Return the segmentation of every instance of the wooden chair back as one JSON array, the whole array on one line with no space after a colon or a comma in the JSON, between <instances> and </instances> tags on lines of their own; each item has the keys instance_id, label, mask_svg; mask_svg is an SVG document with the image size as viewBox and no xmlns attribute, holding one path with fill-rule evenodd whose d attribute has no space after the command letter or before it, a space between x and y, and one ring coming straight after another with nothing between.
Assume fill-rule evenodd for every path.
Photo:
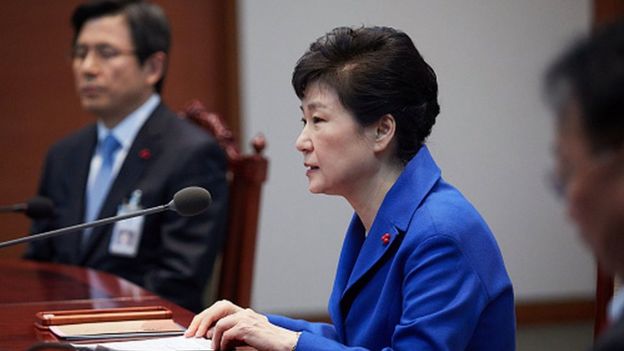
<instances>
[{"instance_id":1,"label":"wooden chair back","mask_svg":"<svg viewBox=\"0 0 624 351\"><path fill-rule=\"evenodd\" d=\"M262 187L267 178L268 160L262 153L266 145L265 139L261 134L252 139L251 144L254 150L252 154L245 155L240 152L232 132L225 124L218 114L207 111L200 101L192 100L178 116L189 120L201 127L214 136L227 155L228 165L229 201L227 227L227 235L221 257L221 262L218 276L219 282L216 288L216 298L229 300L241 306L250 306L255 256L255 252Z\"/></svg>"}]
</instances>

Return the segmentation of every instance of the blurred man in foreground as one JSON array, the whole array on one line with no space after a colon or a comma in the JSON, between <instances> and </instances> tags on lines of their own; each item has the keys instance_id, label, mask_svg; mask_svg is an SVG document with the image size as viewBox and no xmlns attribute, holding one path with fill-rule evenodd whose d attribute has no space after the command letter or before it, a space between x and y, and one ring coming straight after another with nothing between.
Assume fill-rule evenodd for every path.
<instances>
[{"instance_id":1,"label":"blurred man in foreground","mask_svg":"<svg viewBox=\"0 0 624 351\"><path fill-rule=\"evenodd\" d=\"M558 163L556 175L557 187L566 200L569 215L579 228L583 239L608 271L618 276L624 276L624 22L621 21L598 30L589 37L578 42L560 57L553 65L548 73L546 83L548 92L557 112L556 156ZM610 307L611 328L601 336L594 350L624 350L624 294L615 295Z\"/></svg>"}]
</instances>

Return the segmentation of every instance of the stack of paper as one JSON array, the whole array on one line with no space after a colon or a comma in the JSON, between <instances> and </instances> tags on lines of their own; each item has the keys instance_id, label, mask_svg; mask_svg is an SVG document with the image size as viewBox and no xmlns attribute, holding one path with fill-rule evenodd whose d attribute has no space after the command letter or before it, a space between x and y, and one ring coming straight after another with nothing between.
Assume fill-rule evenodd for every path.
<instances>
[{"instance_id":1,"label":"stack of paper","mask_svg":"<svg viewBox=\"0 0 624 351\"><path fill-rule=\"evenodd\" d=\"M72 344L80 350L84 349L88 350L107 351L188 351L213 350L211 340L202 338L187 338L183 336L175 336L177 337L156 338L134 341L113 342L94 344Z\"/></svg>"},{"instance_id":2,"label":"stack of paper","mask_svg":"<svg viewBox=\"0 0 624 351\"><path fill-rule=\"evenodd\" d=\"M107 322L87 323L71 324L51 326L49 328L55 335L62 339L67 340L102 339L121 338L130 338L152 336L171 336L183 334L184 328L170 319L156 319L152 320L135 320Z\"/></svg>"}]
</instances>

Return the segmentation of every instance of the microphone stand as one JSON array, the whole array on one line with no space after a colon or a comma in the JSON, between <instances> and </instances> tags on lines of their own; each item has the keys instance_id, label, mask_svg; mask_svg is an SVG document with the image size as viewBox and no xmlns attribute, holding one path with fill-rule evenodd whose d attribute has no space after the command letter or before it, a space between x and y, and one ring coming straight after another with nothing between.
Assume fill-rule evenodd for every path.
<instances>
[{"instance_id":1,"label":"microphone stand","mask_svg":"<svg viewBox=\"0 0 624 351\"><path fill-rule=\"evenodd\" d=\"M15 204L11 205L3 206L0 207L0 213L10 212L14 212L25 211L27 208L27 204L23 203L19 204Z\"/></svg>"},{"instance_id":2,"label":"microphone stand","mask_svg":"<svg viewBox=\"0 0 624 351\"><path fill-rule=\"evenodd\" d=\"M71 232L107 224L113 222L119 221L130 218L144 215L148 215L164 211L170 209L173 204L173 200L170 203L163 205L116 216L100 219L95 221L58 229L51 231L23 237L3 242L0 243L0 248L6 247L26 242L29 242L52 237Z\"/></svg>"}]
</instances>

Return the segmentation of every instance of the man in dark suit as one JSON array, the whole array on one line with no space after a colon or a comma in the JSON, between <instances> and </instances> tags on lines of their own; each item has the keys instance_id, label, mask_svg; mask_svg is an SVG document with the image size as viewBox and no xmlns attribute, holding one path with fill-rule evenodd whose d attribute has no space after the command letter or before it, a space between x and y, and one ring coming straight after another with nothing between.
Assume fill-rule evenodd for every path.
<instances>
[{"instance_id":1,"label":"man in dark suit","mask_svg":"<svg viewBox=\"0 0 624 351\"><path fill-rule=\"evenodd\" d=\"M72 60L76 88L83 108L97 118L97 123L86 127L55 144L48 153L40 183L39 194L52 199L57 213L53 218L34 222L33 232L45 231L167 203L179 189L189 186L202 186L211 192L214 201L207 212L193 217L182 217L172 212L165 212L32 243L25 254L26 258L85 266L113 273L138 284L193 311L201 311L203 291L224 238L227 194L225 156L215 140L202 130L178 118L162 102L159 95L165 74L170 43L170 32L166 17L158 6L141 1L106 0L82 4L71 17L74 30Z\"/></svg>"},{"instance_id":2,"label":"man in dark suit","mask_svg":"<svg viewBox=\"0 0 624 351\"><path fill-rule=\"evenodd\" d=\"M590 36L578 42L556 61L547 75L547 87L558 114L556 147L558 188L565 197L569 215L579 228L583 239L607 270L619 277L624 276L624 20L599 29ZM624 350L624 293L619 293L612 300L610 313L612 324L610 329L601 336L593 350Z\"/></svg>"}]
</instances>

